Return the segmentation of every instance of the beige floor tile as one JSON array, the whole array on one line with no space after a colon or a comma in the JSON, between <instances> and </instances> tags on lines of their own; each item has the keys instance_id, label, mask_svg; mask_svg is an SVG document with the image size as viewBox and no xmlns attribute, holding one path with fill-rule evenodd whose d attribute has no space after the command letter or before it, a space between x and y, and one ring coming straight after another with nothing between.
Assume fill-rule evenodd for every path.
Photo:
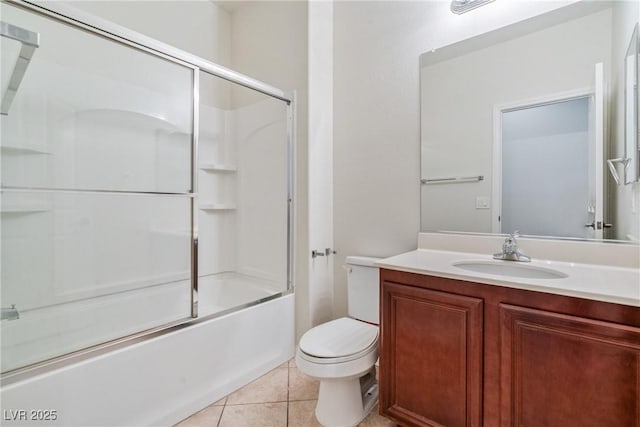
<instances>
[{"instance_id":1,"label":"beige floor tile","mask_svg":"<svg viewBox=\"0 0 640 427\"><path fill-rule=\"evenodd\" d=\"M303 400L301 401L295 401L289 402L288 423L288 427L323 427L317 420L315 416L316 400Z\"/></svg>"},{"instance_id":2,"label":"beige floor tile","mask_svg":"<svg viewBox=\"0 0 640 427\"><path fill-rule=\"evenodd\" d=\"M224 407L224 411L220 420L219 427L286 427L287 419L287 402L278 402L276 403L246 404L238 405L228 405Z\"/></svg>"},{"instance_id":3,"label":"beige floor tile","mask_svg":"<svg viewBox=\"0 0 640 427\"><path fill-rule=\"evenodd\" d=\"M298 367L296 366L295 357L291 359L290 359L288 363L288 365L290 368L293 367Z\"/></svg>"},{"instance_id":4,"label":"beige floor tile","mask_svg":"<svg viewBox=\"0 0 640 427\"><path fill-rule=\"evenodd\" d=\"M219 401L213 403L211 406L224 406L226 404L227 398L228 397L224 397L224 398L219 400Z\"/></svg>"},{"instance_id":5,"label":"beige floor tile","mask_svg":"<svg viewBox=\"0 0 640 427\"><path fill-rule=\"evenodd\" d=\"M287 398L288 369L280 368L276 368L263 376L228 396L226 403L228 405L254 403L279 402L286 402Z\"/></svg>"},{"instance_id":6,"label":"beige floor tile","mask_svg":"<svg viewBox=\"0 0 640 427\"><path fill-rule=\"evenodd\" d=\"M224 408L221 406L209 406L186 419L175 425L175 427L215 427L217 426Z\"/></svg>"},{"instance_id":7,"label":"beige floor tile","mask_svg":"<svg viewBox=\"0 0 640 427\"><path fill-rule=\"evenodd\" d=\"M388 419L383 417L379 414L379 410L377 405L371 412L357 427L393 427L397 426L397 424Z\"/></svg>"},{"instance_id":8,"label":"beige floor tile","mask_svg":"<svg viewBox=\"0 0 640 427\"><path fill-rule=\"evenodd\" d=\"M305 375L298 369L294 367L289 368L289 401L306 400L316 400L318 397L319 381Z\"/></svg>"}]
</instances>

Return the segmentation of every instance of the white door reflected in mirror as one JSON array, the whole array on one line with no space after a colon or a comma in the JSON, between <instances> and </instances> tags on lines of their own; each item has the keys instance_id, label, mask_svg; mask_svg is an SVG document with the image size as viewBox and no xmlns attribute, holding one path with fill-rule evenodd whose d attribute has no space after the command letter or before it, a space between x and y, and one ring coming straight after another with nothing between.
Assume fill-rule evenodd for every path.
<instances>
[{"instance_id":1,"label":"white door reflected in mirror","mask_svg":"<svg viewBox=\"0 0 640 427\"><path fill-rule=\"evenodd\" d=\"M527 106L502 112L501 147L502 161L499 169L493 175L501 181L501 209L497 219L500 227L499 232L508 234L520 229L522 234L532 235L594 238L594 230L584 226L594 219L588 208L594 204L589 196L594 194L594 180L589 179L590 172L589 163L590 151L589 120L589 97L582 97L539 105Z\"/></svg>"}]
</instances>

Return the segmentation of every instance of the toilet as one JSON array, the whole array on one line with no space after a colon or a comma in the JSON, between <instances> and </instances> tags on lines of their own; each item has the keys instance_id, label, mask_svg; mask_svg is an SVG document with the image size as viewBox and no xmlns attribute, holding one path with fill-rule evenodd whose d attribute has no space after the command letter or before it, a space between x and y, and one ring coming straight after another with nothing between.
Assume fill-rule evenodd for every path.
<instances>
[{"instance_id":1,"label":"toilet","mask_svg":"<svg viewBox=\"0 0 640 427\"><path fill-rule=\"evenodd\" d=\"M378 388L376 379L375 364L378 358L379 316L379 269L374 265L379 258L356 256L350 256L345 259L348 273L348 317L340 318L317 326L308 331L302 336L296 354L296 362L298 369L307 375L320 381L319 394L315 413L319 422L326 427L348 427L355 426L365 418L378 401Z\"/></svg>"}]
</instances>

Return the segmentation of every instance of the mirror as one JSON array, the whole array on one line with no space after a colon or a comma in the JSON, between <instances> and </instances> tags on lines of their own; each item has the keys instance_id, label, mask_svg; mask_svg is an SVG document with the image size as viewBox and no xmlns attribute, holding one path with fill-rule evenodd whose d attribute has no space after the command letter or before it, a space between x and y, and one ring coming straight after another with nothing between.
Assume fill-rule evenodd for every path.
<instances>
[{"instance_id":1,"label":"mirror","mask_svg":"<svg viewBox=\"0 0 640 427\"><path fill-rule=\"evenodd\" d=\"M626 128L622 108L613 108L628 92L623 80L627 57L624 52L638 17L638 3L634 1L599 2L579 1L542 15L423 54L420 58L421 106L421 231L485 233L510 233L518 231L523 235L566 238L631 240L638 230L628 230L632 215L627 198L621 204L619 190L606 164L610 157L624 150L623 135ZM625 146L637 156L637 140ZM637 138L637 110L634 116L633 138ZM635 55L633 72L637 76L637 59ZM633 103L638 104L635 88ZM614 223L622 215L619 227ZM632 51L637 54L637 42Z\"/></svg>"},{"instance_id":2,"label":"mirror","mask_svg":"<svg viewBox=\"0 0 640 427\"><path fill-rule=\"evenodd\" d=\"M625 155L624 159L625 169L625 185L640 181L640 168L639 164L640 152L640 146L638 140L638 128L640 112L638 105L638 100L639 60L638 26L636 23L625 57Z\"/></svg>"}]
</instances>

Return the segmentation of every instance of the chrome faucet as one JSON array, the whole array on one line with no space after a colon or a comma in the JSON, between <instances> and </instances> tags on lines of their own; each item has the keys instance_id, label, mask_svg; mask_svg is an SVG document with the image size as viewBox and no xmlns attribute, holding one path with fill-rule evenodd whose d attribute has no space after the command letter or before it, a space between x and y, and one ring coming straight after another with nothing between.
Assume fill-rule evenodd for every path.
<instances>
[{"instance_id":1,"label":"chrome faucet","mask_svg":"<svg viewBox=\"0 0 640 427\"><path fill-rule=\"evenodd\" d=\"M493 259L512 261L526 262L530 262L531 258L520 251L518 247L516 238L520 236L518 231L513 232L515 233L509 235L505 240L502 246L502 252L497 253L493 255Z\"/></svg>"},{"instance_id":2,"label":"chrome faucet","mask_svg":"<svg viewBox=\"0 0 640 427\"><path fill-rule=\"evenodd\" d=\"M0 309L1 313L0 316L0 320L15 320L19 319L19 313L17 309L15 308L15 304L12 304L11 307L1 307Z\"/></svg>"}]
</instances>

